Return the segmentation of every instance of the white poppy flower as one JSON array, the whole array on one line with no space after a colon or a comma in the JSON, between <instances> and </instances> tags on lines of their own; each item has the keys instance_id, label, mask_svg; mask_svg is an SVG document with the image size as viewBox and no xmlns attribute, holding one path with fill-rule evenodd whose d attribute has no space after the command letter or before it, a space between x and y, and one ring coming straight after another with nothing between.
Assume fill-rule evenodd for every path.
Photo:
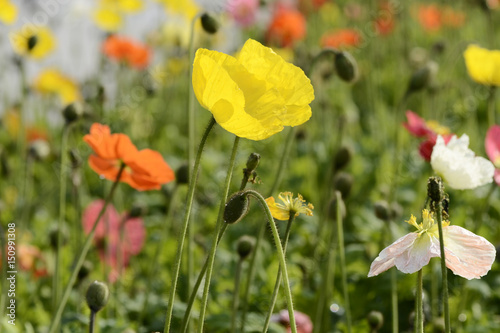
<instances>
[{"instance_id":1,"label":"white poppy flower","mask_svg":"<svg viewBox=\"0 0 500 333\"><path fill-rule=\"evenodd\" d=\"M476 156L474 152L468 148L469 142L469 137L464 133L459 139L454 135L446 145L443 138L439 135L434 146L431 157L431 164L434 171L443 178L450 187L454 189L472 189L492 182L495 168L493 164L485 158Z\"/></svg>"},{"instance_id":2,"label":"white poppy flower","mask_svg":"<svg viewBox=\"0 0 500 333\"><path fill-rule=\"evenodd\" d=\"M429 263L431 257L440 257L440 247L438 227L428 210L423 210L423 223L416 224L416 218L412 215L408 223L416 227L417 231L405 235L381 251L379 255L371 265L368 277L375 276L394 266L403 273L412 273L416 272ZM458 226L450 226L447 220L443 224L443 233L446 265L455 274L468 279L479 278L487 274L493 264L496 254L496 248L484 238Z\"/></svg>"}]
</instances>

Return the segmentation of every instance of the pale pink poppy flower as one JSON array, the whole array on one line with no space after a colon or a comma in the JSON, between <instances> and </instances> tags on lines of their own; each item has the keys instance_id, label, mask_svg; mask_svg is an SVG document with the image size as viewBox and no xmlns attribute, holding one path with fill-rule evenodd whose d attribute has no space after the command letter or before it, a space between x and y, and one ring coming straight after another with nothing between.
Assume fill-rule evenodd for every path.
<instances>
[{"instance_id":1,"label":"pale pink poppy flower","mask_svg":"<svg viewBox=\"0 0 500 333\"><path fill-rule=\"evenodd\" d=\"M403 273L412 273L416 272L429 263L431 257L440 257L440 248L438 228L429 210L422 210L423 222L417 225L416 218L412 215L408 223L416 227L417 231L405 235L384 249L373 262L367 277L375 276L394 266ZM479 278L485 275L490 270L495 258L496 250L494 246L484 238L458 226L450 226L448 221L443 221L443 236L444 240L446 265L454 274L468 279Z\"/></svg>"},{"instance_id":2,"label":"pale pink poppy flower","mask_svg":"<svg viewBox=\"0 0 500 333\"><path fill-rule=\"evenodd\" d=\"M488 131L486 136L485 143L485 149L488 156L490 160L495 166L494 179L496 184L500 186L500 125L493 125Z\"/></svg>"},{"instance_id":3,"label":"pale pink poppy flower","mask_svg":"<svg viewBox=\"0 0 500 333\"><path fill-rule=\"evenodd\" d=\"M249 27L255 22L256 18L256 14L259 7L259 0L230 0L228 3L228 10L230 14L236 22L240 25L244 27Z\"/></svg>"}]
</instances>

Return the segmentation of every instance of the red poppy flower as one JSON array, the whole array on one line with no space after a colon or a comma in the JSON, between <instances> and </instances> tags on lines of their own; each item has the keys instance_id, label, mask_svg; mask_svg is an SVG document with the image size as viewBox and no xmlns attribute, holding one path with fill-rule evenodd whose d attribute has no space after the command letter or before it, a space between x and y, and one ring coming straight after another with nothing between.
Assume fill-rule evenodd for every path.
<instances>
[{"instance_id":1,"label":"red poppy flower","mask_svg":"<svg viewBox=\"0 0 500 333\"><path fill-rule=\"evenodd\" d=\"M325 33L322 37L320 43L323 48L328 47L340 49L358 46L361 42L361 37L359 33L355 30L351 29L341 29L331 32Z\"/></svg>"},{"instance_id":2,"label":"red poppy flower","mask_svg":"<svg viewBox=\"0 0 500 333\"><path fill-rule=\"evenodd\" d=\"M426 161L430 161L431 156L438 134L442 136L446 144L449 142L453 135L449 132L448 128L442 126L435 121L426 121L415 113L409 110L406 112L407 122L402 124L410 133L416 137L423 138L427 139L419 145L419 153Z\"/></svg>"},{"instance_id":3,"label":"red poppy flower","mask_svg":"<svg viewBox=\"0 0 500 333\"><path fill-rule=\"evenodd\" d=\"M130 217L125 214L121 215L117 213L115 208L110 204L107 208L103 216L99 221L96 230L94 241L98 249L100 260L111 268L109 278L111 282L115 282L124 268L128 266L131 256L139 254L144 244L146 235L143 220L138 217ZM89 205L86 209L83 216L82 222L85 233L88 234L92 228L93 224L104 204L104 200L96 200Z\"/></svg>"},{"instance_id":4,"label":"red poppy flower","mask_svg":"<svg viewBox=\"0 0 500 333\"><path fill-rule=\"evenodd\" d=\"M139 43L124 37L120 37L115 35L112 35L106 39L103 45L103 52L110 58L114 59L118 61L123 61L132 67L139 69L146 67L149 63L150 59L150 52L149 48Z\"/></svg>"},{"instance_id":5,"label":"red poppy flower","mask_svg":"<svg viewBox=\"0 0 500 333\"><path fill-rule=\"evenodd\" d=\"M282 6L278 6L277 10L276 10L270 25L267 30L266 39L268 43L274 43L282 47L286 47L293 46L293 43L304 38L306 33L306 21L302 13L295 9Z\"/></svg>"},{"instance_id":6,"label":"red poppy flower","mask_svg":"<svg viewBox=\"0 0 500 333\"><path fill-rule=\"evenodd\" d=\"M488 156L492 163L494 164L495 168L494 181L500 186L500 125L493 125L488 131L486 136L485 143L485 149Z\"/></svg>"},{"instance_id":7,"label":"red poppy flower","mask_svg":"<svg viewBox=\"0 0 500 333\"><path fill-rule=\"evenodd\" d=\"M42 254L38 247L26 244L20 244L18 247L18 253L17 253L19 265L20 269L26 271L31 271L35 278L43 277L48 275L45 259Z\"/></svg>"},{"instance_id":8,"label":"red poppy flower","mask_svg":"<svg viewBox=\"0 0 500 333\"><path fill-rule=\"evenodd\" d=\"M421 25L425 30L430 31L437 31L441 28L442 24L442 13L438 6L434 4L428 5L421 5L418 9L418 20Z\"/></svg>"},{"instance_id":9,"label":"red poppy flower","mask_svg":"<svg viewBox=\"0 0 500 333\"><path fill-rule=\"evenodd\" d=\"M128 137L124 134L111 134L109 127L105 125L94 123L91 127L90 134L84 136L84 141L91 146L95 154L89 157L89 164L92 169L100 175L109 180L115 181L122 163L126 165L119 180L126 183L138 190L145 190L160 189L161 185L169 182L175 179L174 172L164 160L160 153L149 149L137 150Z\"/></svg>"}]
</instances>

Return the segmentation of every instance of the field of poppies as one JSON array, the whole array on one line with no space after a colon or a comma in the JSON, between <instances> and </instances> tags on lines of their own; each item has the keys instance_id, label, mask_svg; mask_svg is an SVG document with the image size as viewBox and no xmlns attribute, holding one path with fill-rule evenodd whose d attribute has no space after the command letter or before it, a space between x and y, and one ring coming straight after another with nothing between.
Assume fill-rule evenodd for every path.
<instances>
[{"instance_id":1,"label":"field of poppies","mask_svg":"<svg viewBox=\"0 0 500 333\"><path fill-rule=\"evenodd\" d=\"M361 1L333 0L46 0L34 1L0 0L0 250L1 255L0 332L12 333L99 332L103 333L190 332L291 332L295 333L360 332L453 332L484 333L500 331L500 267L495 254L500 241L500 92L500 0L441 1L393 0Z\"/></svg>"}]
</instances>

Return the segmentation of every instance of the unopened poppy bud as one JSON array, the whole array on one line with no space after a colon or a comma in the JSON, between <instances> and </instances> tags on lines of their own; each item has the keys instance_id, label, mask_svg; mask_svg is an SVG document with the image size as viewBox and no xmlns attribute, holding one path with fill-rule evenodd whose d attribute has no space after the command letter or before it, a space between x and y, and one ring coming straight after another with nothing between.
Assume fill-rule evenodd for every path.
<instances>
[{"instance_id":1,"label":"unopened poppy bud","mask_svg":"<svg viewBox=\"0 0 500 333\"><path fill-rule=\"evenodd\" d=\"M58 248L58 228L55 224L49 231L49 239L52 249L57 250ZM61 230L59 235L60 239L60 245L63 246L67 244L69 238L69 234L68 230L65 225L62 225Z\"/></svg>"},{"instance_id":2,"label":"unopened poppy bud","mask_svg":"<svg viewBox=\"0 0 500 333\"><path fill-rule=\"evenodd\" d=\"M243 191L234 194L228 199L225 205L224 213L223 217L225 222L229 224L233 224L238 222L245 217L249 210L249 202L248 195Z\"/></svg>"},{"instance_id":3,"label":"unopened poppy bud","mask_svg":"<svg viewBox=\"0 0 500 333\"><path fill-rule=\"evenodd\" d=\"M415 71L410 79L409 86L408 84L407 94L415 92L428 87L433 80L438 70L438 66L434 61L429 61L426 65Z\"/></svg>"},{"instance_id":4,"label":"unopened poppy bud","mask_svg":"<svg viewBox=\"0 0 500 333\"><path fill-rule=\"evenodd\" d=\"M428 180L427 189L428 187L428 196L432 201L437 203L441 201L443 197L442 192L443 194L443 188L441 179L438 177L430 177Z\"/></svg>"},{"instance_id":5,"label":"unopened poppy bud","mask_svg":"<svg viewBox=\"0 0 500 333\"><path fill-rule=\"evenodd\" d=\"M250 255L253 250L255 246L255 238L247 235L246 235L240 237L237 241L237 251L239 255L241 260L243 260Z\"/></svg>"},{"instance_id":6,"label":"unopened poppy bud","mask_svg":"<svg viewBox=\"0 0 500 333\"><path fill-rule=\"evenodd\" d=\"M213 34L217 32L220 26L218 21L212 16L206 13L204 13L201 17L201 23L204 30L208 33Z\"/></svg>"},{"instance_id":7,"label":"unopened poppy bud","mask_svg":"<svg viewBox=\"0 0 500 333\"><path fill-rule=\"evenodd\" d=\"M78 273L77 277L79 281L80 281L86 278L90 273L93 269L93 265L91 261L85 260L82 265Z\"/></svg>"},{"instance_id":8,"label":"unopened poppy bud","mask_svg":"<svg viewBox=\"0 0 500 333\"><path fill-rule=\"evenodd\" d=\"M384 221L386 221L390 220L391 216L391 210L386 200L381 200L374 203L374 210L376 217Z\"/></svg>"},{"instance_id":9,"label":"unopened poppy bud","mask_svg":"<svg viewBox=\"0 0 500 333\"><path fill-rule=\"evenodd\" d=\"M383 319L383 315L381 312L377 311L371 311L368 315L367 317L368 323L371 329L375 331L380 329L383 325L384 320Z\"/></svg>"},{"instance_id":10,"label":"unopened poppy bud","mask_svg":"<svg viewBox=\"0 0 500 333\"><path fill-rule=\"evenodd\" d=\"M331 220L336 221L337 219L337 200L335 196L330 202L329 207L329 216ZM341 218L344 219L345 219L346 215L346 207L344 202L341 198L340 205Z\"/></svg>"},{"instance_id":11,"label":"unopened poppy bud","mask_svg":"<svg viewBox=\"0 0 500 333\"><path fill-rule=\"evenodd\" d=\"M346 51L342 51L335 54L335 66L337 73L340 78L346 82L351 83L357 80L358 76L358 66L356 61L352 55Z\"/></svg>"},{"instance_id":12,"label":"unopened poppy bud","mask_svg":"<svg viewBox=\"0 0 500 333\"><path fill-rule=\"evenodd\" d=\"M109 296L109 289L105 283L99 281L95 281L90 284L87 290L86 297L86 302L89 307L93 312L97 312L101 310L107 303Z\"/></svg>"},{"instance_id":13,"label":"unopened poppy bud","mask_svg":"<svg viewBox=\"0 0 500 333\"><path fill-rule=\"evenodd\" d=\"M79 102L74 102L69 104L62 110L62 113L67 125L73 122L78 120L83 114L84 112L83 105Z\"/></svg>"},{"instance_id":14,"label":"unopened poppy bud","mask_svg":"<svg viewBox=\"0 0 500 333\"><path fill-rule=\"evenodd\" d=\"M147 211L147 207L146 207L143 205L133 205L130 211L129 216L129 217L133 218L143 216L145 215Z\"/></svg>"},{"instance_id":15,"label":"unopened poppy bud","mask_svg":"<svg viewBox=\"0 0 500 333\"><path fill-rule=\"evenodd\" d=\"M251 153L247 161L246 166L246 172L250 173L255 170L258 166L261 158L259 154L257 153Z\"/></svg>"},{"instance_id":16,"label":"unopened poppy bud","mask_svg":"<svg viewBox=\"0 0 500 333\"><path fill-rule=\"evenodd\" d=\"M334 178L333 183L334 189L338 190L342 195L342 198L347 198L349 195L352 187L353 181L353 177L349 174L345 172L339 172Z\"/></svg>"},{"instance_id":17,"label":"unopened poppy bud","mask_svg":"<svg viewBox=\"0 0 500 333\"><path fill-rule=\"evenodd\" d=\"M189 182L189 173L188 166L187 164L183 164L176 170L175 174L176 180L179 185L182 184L188 184Z\"/></svg>"},{"instance_id":18,"label":"unopened poppy bud","mask_svg":"<svg viewBox=\"0 0 500 333\"><path fill-rule=\"evenodd\" d=\"M344 146L340 147L335 156L334 160L334 164L335 170L339 170L343 168L347 165L348 165L350 161L352 156L352 152L351 151L348 147Z\"/></svg>"},{"instance_id":19,"label":"unopened poppy bud","mask_svg":"<svg viewBox=\"0 0 500 333\"><path fill-rule=\"evenodd\" d=\"M27 49L28 51L32 51L38 42L38 37L35 35L31 35L27 40Z\"/></svg>"},{"instance_id":20,"label":"unopened poppy bud","mask_svg":"<svg viewBox=\"0 0 500 333\"><path fill-rule=\"evenodd\" d=\"M46 159L50 154L50 146L48 142L42 139L38 139L30 143L29 148L29 155L35 159L36 160L40 161Z\"/></svg>"}]
</instances>

